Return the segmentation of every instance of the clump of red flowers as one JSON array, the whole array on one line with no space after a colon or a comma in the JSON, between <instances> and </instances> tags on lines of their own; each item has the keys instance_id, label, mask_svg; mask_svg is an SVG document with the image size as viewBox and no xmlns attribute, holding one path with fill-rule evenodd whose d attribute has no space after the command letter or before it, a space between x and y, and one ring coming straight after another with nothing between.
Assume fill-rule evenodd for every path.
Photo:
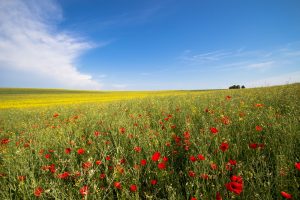
<instances>
[{"instance_id":1,"label":"clump of red flowers","mask_svg":"<svg viewBox=\"0 0 300 200\"><path fill-rule=\"evenodd\" d=\"M226 184L225 183L225 187L228 188L226 189L238 195L243 191L243 182L242 177L234 175L230 178L231 180L232 181Z\"/></svg>"},{"instance_id":2,"label":"clump of red flowers","mask_svg":"<svg viewBox=\"0 0 300 200\"><path fill-rule=\"evenodd\" d=\"M226 142L222 142L219 148L221 150L224 152L227 150L228 150L229 146L230 145Z\"/></svg>"},{"instance_id":3,"label":"clump of red flowers","mask_svg":"<svg viewBox=\"0 0 300 200\"><path fill-rule=\"evenodd\" d=\"M159 152L155 152L152 156L152 161L156 162L157 161L159 160L161 154Z\"/></svg>"}]
</instances>

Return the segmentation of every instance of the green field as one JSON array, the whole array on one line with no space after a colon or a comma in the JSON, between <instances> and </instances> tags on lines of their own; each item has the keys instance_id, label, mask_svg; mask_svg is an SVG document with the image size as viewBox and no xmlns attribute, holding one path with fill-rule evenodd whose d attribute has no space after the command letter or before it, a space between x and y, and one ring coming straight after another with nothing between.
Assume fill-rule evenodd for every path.
<instances>
[{"instance_id":1,"label":"green field","mask_svg":"<svg viewBox=\"0 0 300 200\"><path fill-rule=\"evenodd\" d=\"M0 199L110 199L171 199L178 200L202 199L206 200L217 199L266 200L291 198L300 200L300 83L289 85L254 89L197 91L122 92L109 92L27 89L0 89Z\"/></svg>"}]
</instances>

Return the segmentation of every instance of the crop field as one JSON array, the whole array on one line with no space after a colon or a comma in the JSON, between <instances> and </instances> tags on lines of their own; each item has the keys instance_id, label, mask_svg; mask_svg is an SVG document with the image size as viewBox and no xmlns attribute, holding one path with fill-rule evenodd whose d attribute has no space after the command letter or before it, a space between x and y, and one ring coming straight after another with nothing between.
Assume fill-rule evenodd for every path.
<instances>
[{"instance_id":1,"label":"crop field","mask_svg":"<svg viewBox=\"0 0 300 200\"><path fill-rule=\"evenodd\" d=\"M251 200L300 199L300 83L290 85L251 89L203 91L118 92L104 92L30 89L0 89L0 199L122 199L222 200L231 199Z\"/></svg>"}]
</instances>

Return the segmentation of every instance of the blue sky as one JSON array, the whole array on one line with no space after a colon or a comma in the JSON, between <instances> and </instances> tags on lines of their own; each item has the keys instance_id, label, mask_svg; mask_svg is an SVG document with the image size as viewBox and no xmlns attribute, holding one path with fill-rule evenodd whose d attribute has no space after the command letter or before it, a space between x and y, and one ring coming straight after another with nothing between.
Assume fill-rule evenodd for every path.
<instances>
[{"instance_id":1,"label":"blue sky","mask_svg":"<svg viewBox=\"0 0 300 200\"><path fill-rule=\"evenodd\" d=\"M0 0L0 87L24 87L117 90L151 90L174 89L203 89L226 88L234 84L240 84L249 87L264 86L296 82L300 82L300 0L247 0L243 1L235 0L220 1L208 0L187 0L183 1L167 0L91 0L87 1L77 0L26 0Z\"/></svg>"}]
</instances>

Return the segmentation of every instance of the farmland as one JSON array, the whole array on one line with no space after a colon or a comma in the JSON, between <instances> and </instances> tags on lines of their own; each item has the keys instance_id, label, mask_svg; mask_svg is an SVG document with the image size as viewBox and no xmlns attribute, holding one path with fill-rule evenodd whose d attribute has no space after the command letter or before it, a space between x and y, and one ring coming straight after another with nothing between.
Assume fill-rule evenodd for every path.
<instances>
[{"instance_id":1,"label":"farmland","mask_svg":"<svg viewBox=\"0 0 300 200\"><path fill-rule=\"evenodd\" d=\"M252 200L291 199L300 199L300 84L262 88L237 90L193 91L125 92L106 92L27 89L0 89L0 199L175 199L206 199L248 199Z\"/></svg>"}]
</instances>

